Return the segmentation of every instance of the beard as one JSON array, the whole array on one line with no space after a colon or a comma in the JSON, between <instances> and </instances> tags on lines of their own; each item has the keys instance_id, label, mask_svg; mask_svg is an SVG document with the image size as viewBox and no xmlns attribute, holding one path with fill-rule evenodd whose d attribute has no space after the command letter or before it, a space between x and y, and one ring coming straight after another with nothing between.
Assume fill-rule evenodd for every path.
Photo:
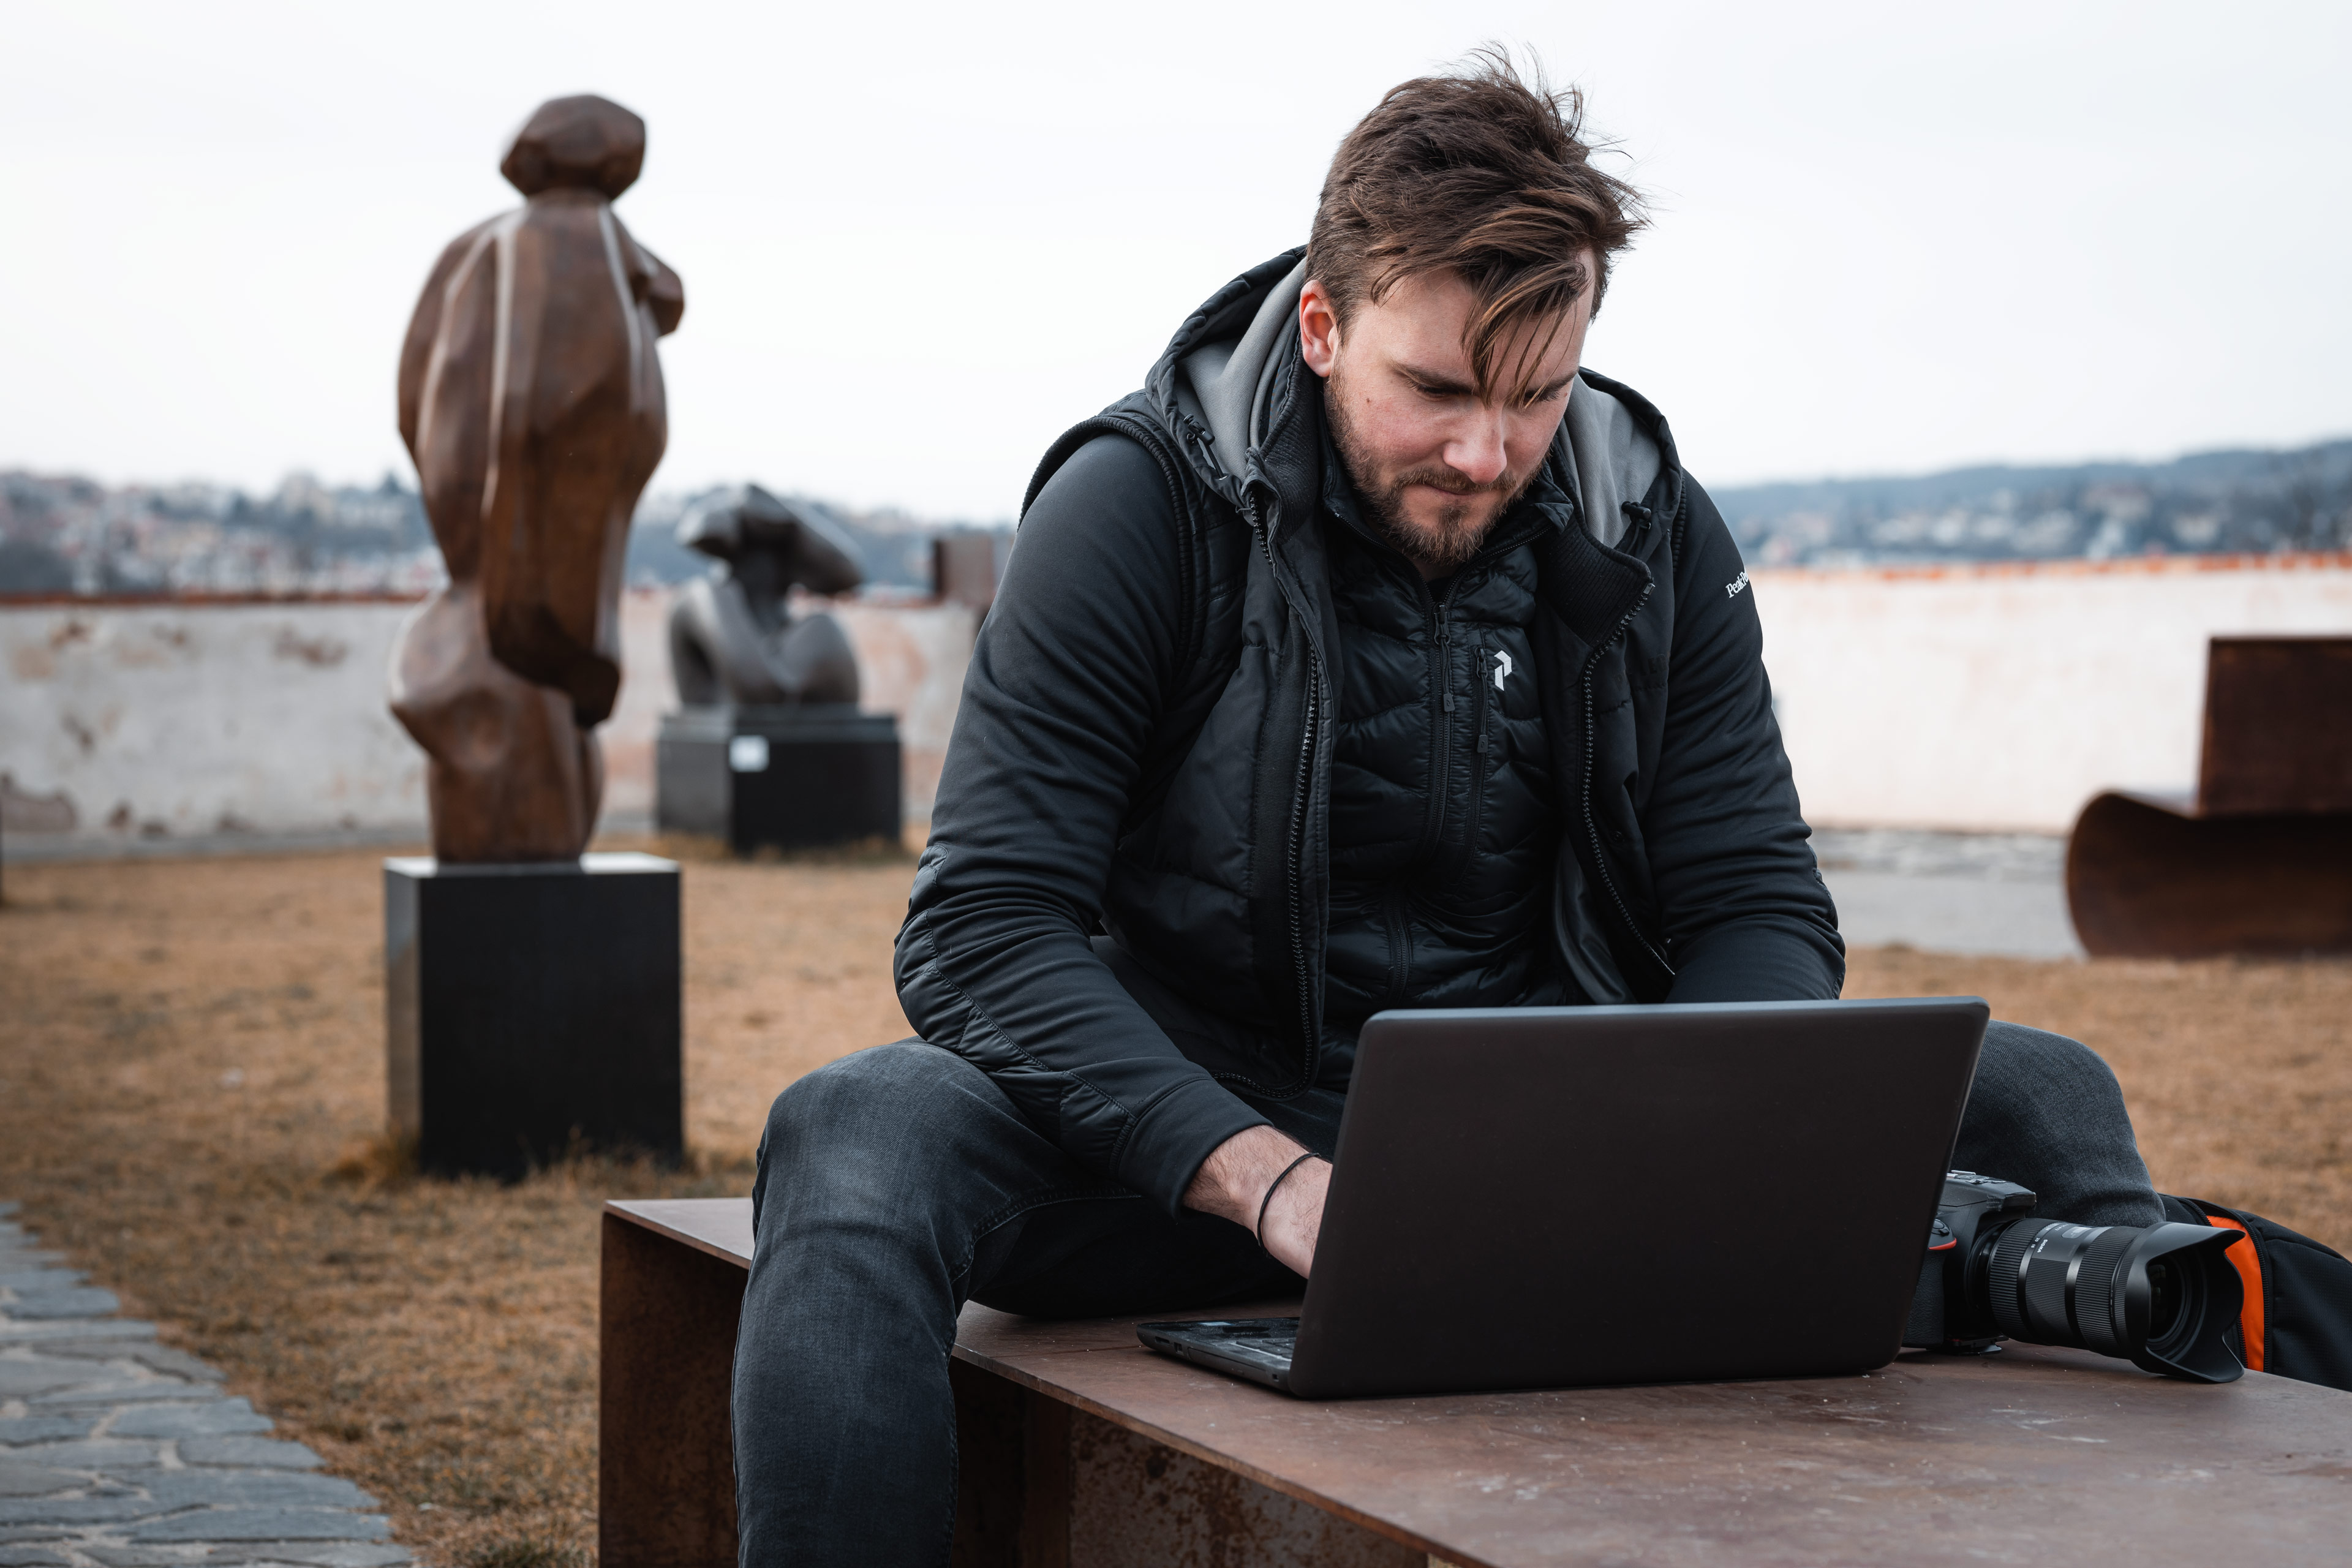
<instances>
[{"instance_id":1,"label":"beard","mask_svg":"<svg viewBox=\"0 0 2352 1568\"><path fill-rule=\"evenodd\" d=\"M1355 489L1380 533L1410 559L1448 575L1473 559L1494 527L1533 481L1540 467L1521 474L1507 469L1489 483L1473 485L1458 471L1443 465L1423 465L1382 479L1375 455L1350 422L1348 404L1336 374L1327 385L1326 410L1330 421L1334 444ZM1406 512L1405 490L1417 484L1437 489L1450 498L1433 517L1416 520Z\"/></svg>"}]
</instances>

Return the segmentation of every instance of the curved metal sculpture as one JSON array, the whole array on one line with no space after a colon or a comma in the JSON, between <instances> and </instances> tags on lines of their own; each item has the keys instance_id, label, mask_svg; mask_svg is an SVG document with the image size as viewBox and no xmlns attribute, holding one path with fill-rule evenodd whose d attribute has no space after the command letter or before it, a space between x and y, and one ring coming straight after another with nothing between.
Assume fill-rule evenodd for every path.
<instances>
[{"instance_id":1,"label":"curved metal sculpture","mask_svg":"<svg viewBox=\"0 0 2352 1568\"><path fill-rule=\"evenodd\" d=\"M859 678L854 650L835 618L821 610L792 617L786 595L795 584L823 595L848 592L865 581L854 545L823 520L804 513L755 486L744 486L691 511L679 524L678 542L718 561L711 574L688 584L673 606L669 626L672 668L680 703L688 708L852 704L859 700Z\"/></svg>"},{"instance_id":2,"label":"curved metal sculpture","mask_svg":"<svg viewBox=\"0 0 2352 1568\"><path fill-rule=\"evenodd\" d=\"M2069 838L2066 889L2078 937L2093 956L2171 957L2352 952L2352 637L2217 637L2210 640L2200 787L2189 800L2109 791L2087 805Z\"/></svg>"},{"instance_id":3,"label":"curved metal sculpture","mask_svg":"<svg viewBox=\"0 0 2352 1568\"><path fill-rule=\"evenodd\" d=\"M593 728L612 713L621 679L617 603L627 531L638 497L666 448L667 403L655 341L677 328L685 308L680 279L629 235L610 205L637 179L646 142L643 121L604 98L582 95L545 102L520 132L499 168L527 203L458 237L440 256L415 310L399 364L399 421L452 582L408 620L394 655L389 694L394 713L430 756L427 783L436 857L449 863L572 859L586 847L600 805L604 770Z\"/></svg>"}]
</instances>

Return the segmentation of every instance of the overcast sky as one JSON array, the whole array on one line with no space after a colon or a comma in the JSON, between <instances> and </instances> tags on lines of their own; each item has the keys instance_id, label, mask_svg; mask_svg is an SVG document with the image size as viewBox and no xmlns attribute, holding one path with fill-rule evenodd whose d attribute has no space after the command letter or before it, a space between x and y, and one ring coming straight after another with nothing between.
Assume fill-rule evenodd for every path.
<instances>
[{"instance_id":1,"label":"overcast sky","mask_svg":"<svg viewBox=\"0 0 2352 1568\"><path fill-rule=\"evenodd\" d=\"M1009 517L1036 458L1058 431L1133 387L1188 310L1234 273L1303 239L1331 148L1385 88L1491 39L1533 47L1620 148L1618 168L1654 195L1656 226L1622 262L1587 357L1663 407L1692 469L1710 483L2297 443L2352 432L2352 120L2343 110L2352 9L2342 5L1876 5L1383 3L1013 5L293 4L1 3L0 465L126 481L205 479L266 488L294 468L340 481L412 474L394 427L394 358L425 272L449 237L517 199L495 171L511 131L545 97L596 90L647 119L651 150L620 215L686 281L685 323L663 346L673 430L656 489L740 479L940 517Z\"/></svg>"}]
</instances>

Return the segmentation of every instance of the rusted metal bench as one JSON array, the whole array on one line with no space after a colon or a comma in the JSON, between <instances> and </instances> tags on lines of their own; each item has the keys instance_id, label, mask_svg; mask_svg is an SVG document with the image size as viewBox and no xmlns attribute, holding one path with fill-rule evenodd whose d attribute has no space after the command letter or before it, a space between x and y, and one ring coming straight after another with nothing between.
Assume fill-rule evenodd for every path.
<instances>
[{"instance_id":1,"label":"rusted metal bench","mask_svg":"<svg viewBox=\"0 0 2352 1568\"><path fill-rule=\"evenodd\" d=\"M2352 952L2352 637L2246 637L2210 639L2199 785L2189 798L2109 791L2094 798L2079 817L2069 842L2065 877L2072 916L2084 948L2094 956L2172 957Z\"/></svg>"},{"instance_id":2,"label":"rusted metal bench","mask_svg":"<svg viewBox=\"0 0 2352 1568\"><path fill-rule=\"evenodd\" d=\"M1129 1320L1049 1323L971 1306L963 1314L952 1363L961 1473L954 1559L959 1568L1147 1568L1184 1563L1420 1568L1426 1564L1772 1563L1866 1564L1983 1562L2340 1563L2352 1536L2352 1394L2255 1373L2218 1389L2163 1381L2094 1354L2015 1345L1979 1360L1907 1353L1877 1373L1843 1378L1308 1404L1155 1356L1138 1346ZM736 1554L727 1388L751 1241L749 1200L609 1203L604 1215L600 1527L603 1568L718 1568Z\"/></svg>"}]
</instances>

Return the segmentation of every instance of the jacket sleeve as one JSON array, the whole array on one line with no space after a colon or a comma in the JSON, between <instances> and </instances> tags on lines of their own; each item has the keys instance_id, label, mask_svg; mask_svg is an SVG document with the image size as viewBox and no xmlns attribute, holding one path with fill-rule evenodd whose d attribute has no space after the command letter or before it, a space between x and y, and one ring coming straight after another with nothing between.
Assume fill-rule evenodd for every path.
<instances>
[{"instance_id":1,"label":"jacket sleeve","mask_svg":"<svg viewBox=\"0 0 2352 1568\"><path fill-rule=\"evenodd\" d=\"M1695 480L1689 480L1684 546L1677 556L1668 704L1655 785L1645 806L1645 831L1675 982L1666 999L1677 1002L1834 999L1842 989L1845 957L1832 901L1819 874L1771 702L1756 601L1738 550L1715 505Z\"/></svg>"},{"instance_id":2,"label":"jacket sleeve","mask_svg":"<svg viewBox=\"0 0 2352 1568\"><path fill-rule=\"evenodd\" d=\"M958 1052L983 1069L1033 1125L1086 1169L1137 1189L1173 1214L1201 1162L1220 1142L1265 1120L1177 1049L1092 948L1111 857L1142 757L1174 677L1181 589L1176 515L1156 460L1129 438L1107 435L1086 445L1037 493L974 649L895 961L899 999L909 1021L927 1041Z\"/></svg>"}]
</instances>

